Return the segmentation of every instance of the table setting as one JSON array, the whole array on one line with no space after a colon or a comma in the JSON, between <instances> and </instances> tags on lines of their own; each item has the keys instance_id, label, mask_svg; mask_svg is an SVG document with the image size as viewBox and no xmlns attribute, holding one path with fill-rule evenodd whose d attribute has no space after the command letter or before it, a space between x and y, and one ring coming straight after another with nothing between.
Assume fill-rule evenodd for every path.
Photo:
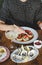
<instances>
[{"instance_id":1,"label":"table setting","mask_svg":"<svg viewBox=\"0 0 42 65\"><path fill-rule=\"evenodd\" d=\"M26 27L26 26L19 27L19 26L14 25L14 27L15 29L13 31L6 31L6 32L0 31L0 36L2 34L2 38L0 37L1 40L1 42L0 42L0 63L3 65L4 65L3 63L5 63L7 65L7 64L10 63L11 65L14 64L14 65L18 64L19 65L19 64L22 64L22 65L28 65L29 64L31 65L32 62L32 65L34 65L36 63L36 61L38 61L39 65L41 65L42 63L41 60L42 60L41 56L42 57L42 30L35 30L36 29L30 28L30 27ZM3 58L5 58L3 59ZM35 61L35 60L37 60ZM7 63L7 62L9 62ZM8 61L9 60L9 61ZM33 61L34 61L34 62ZM38 64L37 65L38 65Z\"/></svg>"}]
</instances>

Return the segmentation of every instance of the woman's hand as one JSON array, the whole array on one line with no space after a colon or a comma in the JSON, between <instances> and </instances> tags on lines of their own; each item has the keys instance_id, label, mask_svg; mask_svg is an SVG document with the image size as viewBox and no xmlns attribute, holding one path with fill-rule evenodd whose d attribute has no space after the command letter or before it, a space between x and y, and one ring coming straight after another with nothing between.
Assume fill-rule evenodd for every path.
<instances>
[{"instance_id":1,"label":"woman's hand","mask_svg":"<svg viewBox=\"0 0 42 65\"><path fill-rule=\"evenodd\" d=\"M40 21L39 20L37 24L39 25L39 26L42 31L42 22Z\"/></svg>"},{"instance_id":2,"label":"woman's hand","mask_svg":"<svg viewBox=\"0 0 42 65\"><path fill-rule=\"evenodd\" d=\"M0 24L5 24L5 22L1 20L0 19Z\"/></svg>"},{"instance_id":3,"label":"woman's hand","mask_svg":"<svg viewBox=\"0 0 42 65\"><path fill-rule=\"evenodd\" d=\"M42 23L40 23L39 26L41 29L42 31Z\"/></svg>"}]
</instances>

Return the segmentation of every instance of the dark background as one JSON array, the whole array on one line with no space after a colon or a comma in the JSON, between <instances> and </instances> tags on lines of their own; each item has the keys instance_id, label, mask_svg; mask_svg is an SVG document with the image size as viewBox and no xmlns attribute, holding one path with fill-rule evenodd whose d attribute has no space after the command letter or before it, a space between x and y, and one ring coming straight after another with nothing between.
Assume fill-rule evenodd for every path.
<instances>
[{"instance_id":1,"label":"dark background","mask_svg":"<svg viewBox=\"0 0 42 65\"><path fill-rule=\"evenodd\" d=\"M2 4L4 0L0 0L0 9L2 6Z\"/></svg>"}]
</instances>

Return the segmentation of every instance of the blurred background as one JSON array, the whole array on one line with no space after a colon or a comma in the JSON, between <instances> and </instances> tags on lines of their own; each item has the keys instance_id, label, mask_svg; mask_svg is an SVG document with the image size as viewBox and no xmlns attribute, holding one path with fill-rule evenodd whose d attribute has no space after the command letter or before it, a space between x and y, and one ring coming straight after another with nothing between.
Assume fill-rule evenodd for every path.
<instances>
[{"instance_id":1,"label":"blurred background","mask_svg":"<svg viewBox=\"0 0 42 65\"><path fill-rule=\"evenodd\" d=\"M2 4L4 0L0 0L0 9L2 6Z\"/></svg>"}]
</instances>

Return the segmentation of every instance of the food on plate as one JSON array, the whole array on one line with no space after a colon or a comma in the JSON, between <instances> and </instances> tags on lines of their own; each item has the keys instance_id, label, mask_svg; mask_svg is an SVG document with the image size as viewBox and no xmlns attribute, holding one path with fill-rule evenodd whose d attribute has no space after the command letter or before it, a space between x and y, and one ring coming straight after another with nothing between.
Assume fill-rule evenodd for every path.
<instances>
[{"instance_id":1,"label":"food on plate","mask_svg":"<svg viewBox=\"0 0 42 65\"><path fill-rule=\"evenodd\" d=\"M16 38L18 36L16 32L12 31L7 31L6 33L5 31L5 36L9 39L11 40Z\"/></svg>"},{"instance_id":2,"label":"food on plate","mask_svg":"<svg viewBox=\"0 0 42 65\"><path fill-rule=\"evenodd\" d=\"M24 42L29 40L33 38L33 33L29 30L25 30L15 25L14 24L15 30L13 30L18 32L17 38L14 38L18 41Z\"/></svg>"},{"instance_id":3,"label":"food on plate","mask_svg":"<svg viewBox=\"0 0 42 65\"><path fill-rule=\"evenodd\" d=\"M26 30L24 31L28 34L29 38L32 38L33 37L33 33L29 30Z\"/></svg>"},{"instance_id":4,"label":"food on plate","mask_svg":"<svg viewBox=\"0 0 42 65\"><path fill-rule=\"evenodd\" d=\"M5 53L6 52L5 48L0 48L0 53Z\"/></svg>"},{"instance_id":5,"label":"food on plate","mask_svg":"<svg viewBox=\"0 0 42 65\"><path fill-rule=\"evenodd\" d=\"M21 61L24 60L24 61L28 61L28 54L27 56L28 53L23 46L22 44L21 48L18 49L17 52L14 53L13 58L13 59Z\"/></svg>"},{"instance_id":6,"label":"food on plate","mask_svg":"<svg viewBox=\"0 0 42 65\"><path fill-rule=\"evenodd\" d=\"M21 42L25 42L31 40L33 37L33 33L29 30L25 30L20 27L19 27L15 25L14 26L14 30L12 31L7 31L5 34L7 38L13 40L13 39Z\"/></svg>"},{"instance_id":7,"label":"food on plate","mask_svg":"<svg viewBox=\"0 0 42 65\"><path fill-rule=\"evenodd\" d=\"M21 35L20 33L16 39L17 41L21 41L24 42L29 40L29 38L27 34L21 33Z\"/></svg>"},{"instance_id":8,"label":"food on plate","mask_svg":"<svg viewBox=\"0 0 42 65\"><path fill-rule=\"evenodd\" d=\"M6 53L6 52L5 48L1 48L0 46L0 60L2 56L2 55Z\"/></svg>"},{"instance_id":9,"label":"food on plate","mask_svg":"<svg viewBox=\"0 0 42 65\"><path fill-rule=\"evenodd\" d=\"M28 56L32 57L36 54L33 53L36 53L34 49L28 52Z\"/></svg>"},{"instance_id":10,"label":"food on plate","mask_svg":"<svg viewBox=\"0 0 42 65\"><path fill-rule=\"evenodd\" d=\"M26 62L31 60L37 57L38 55L38 50L34 48L36 47L30 46L23 46L22 44L22 46L14 51L13 52L11 55L11 59L16 62L21 62L19 63L24 62ZM37 55L36 56L36 54L37 54Z\"/></svg>"},{"instance_id":11,"label":"food on plate","mask_svg":"<svg viewBox=\"0 0 42 65\"><path fill-rule=\"evenodd\" d=\"M15 40L23 42L25 42L33 38L33 33L29 30L25 30L15 25L15 29L19 30L18 31L17 39L16 37Z\"/></svg>"},{"instance_id":12,"label":"food on plate","mask_svg":"<svg viewBox=\"0 0 42 65\"><path fill-rule=\"evenodd\" d=\"M23 48L29 52L31 50L31 46L30 48L27 46L26 46Z\"/></svg>"},{"instance_id":13,"label":"food on plate","mask_svg":"<svg viewBox=\"0 0 42 65\"><path fill-rule=\"evenodd\" d=\"M8 48L3 46L0 46L0 63L4 62L5 61L9 58L10 52Z\"/></svg>"},{"instance_id":14,"label":"food on plate","mask_svg":"<svg viewBox=\"0 0 42 65\"><path fill-rule=\"evenodd\" d=\"M28 30L23 30L28 34L23 33L19 34L18 35L16 39L18 41L25 42L31 40L33 37L33 33L32 32Z\"/></svg>"}]
</instances>

